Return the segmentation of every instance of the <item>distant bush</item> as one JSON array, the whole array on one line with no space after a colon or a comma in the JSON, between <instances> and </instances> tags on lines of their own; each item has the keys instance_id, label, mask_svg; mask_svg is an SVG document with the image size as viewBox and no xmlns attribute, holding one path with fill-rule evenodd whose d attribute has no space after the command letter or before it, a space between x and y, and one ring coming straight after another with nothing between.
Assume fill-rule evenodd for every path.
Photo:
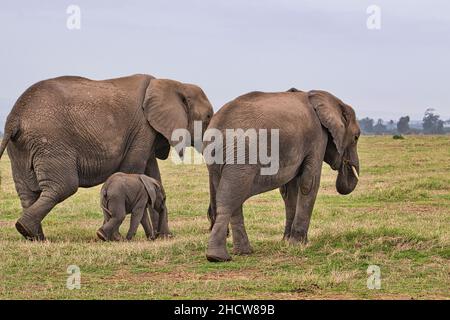
<instances>
[{"instance_id":1,"label":"distant bush","mask_svg":"<svg viewBox=\"0 0 450 320\"><path fill-rule=\"evenodd\" d=\"M401 140L405 139L401 134L399 135L394 135L393 138L395 140Z\"/></svg>"}]
</instances>

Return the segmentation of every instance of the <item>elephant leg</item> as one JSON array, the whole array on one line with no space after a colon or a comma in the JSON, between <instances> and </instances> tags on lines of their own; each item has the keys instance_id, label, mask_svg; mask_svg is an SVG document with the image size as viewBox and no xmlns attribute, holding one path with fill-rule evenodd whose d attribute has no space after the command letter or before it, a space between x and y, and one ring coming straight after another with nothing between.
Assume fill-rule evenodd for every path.
<instances>
[{"instance_id":1,"label":"elephant leg","mask_svg":"<svg viewBox=\"0 0 450 320\"><path fill-rule=\"evenodd\" d=\"M157 160L155 156L153 156L148 160L147 165L145 171L145 175L146 175L153 178L157 180L162 184L162 182L159 168ZM155 227L160 225L159 218L160 220L159 214L153 210L149 210L150 217L152 222Z\"/></svg>"},{"instance_id":2,"label":"elephant leg","mask_svg":"<svg viewBox=\"0 0 450 320\"><path fill-rule=\"evenodd\" d=\"M147 238L147 239L152 240L156 239L156 229L152 226L154 226L151 221L150 218L148 211L148 210L152 210L145 207L143 216L141 222L141 223L144 229L145 234Z\"/></svg>"},{"instance_id":3,"label":"elephant leg","mask_svg":"<svg viewBox=\"0 0 450 320\"><path fill-rule=\"evenodd\" d=\"M108 208L108 210L107 211L104 207L103 209L103 213L104 217L103 225L104 225L111 219L111 215ZM113 240L115 241L119 241L123 238L118 229L112 236ZM105 239L101 239L105 241L107 240ZM99 238L101 235L98 234Z\"/></svg>"},{"instance_id":4,"label":"elephant leg","mask_svg":"<svg viewBox=\"0 0 450 320\"><path fill-rule=\"evenodd\" d=\"M111 216L107 209L105 208L101 209L103 210L103 214L104 218L103 225L104 225L110 220Z\"/></svg>"},{"instance_id":5,"label":"elephant leg","mask_svg":"<svg viewBox=\"0 0 450 320\"><path fill-rule=\"evenodd\" d=\"M149 223L150 221L155 235L156 238L160 230L159 226L163 221L160 217L158 213L152 208L148 208Z\"/></svg>"},{"instance_id":6,"label":"elephant leg","mask_svg":"<svg viewBox=\"0 0 450 320\"><path fill-rule=\"evenodd\" d=\"M15 179L15 184L17 193L18 193L22 208L24 211L29 208L35 203L36 203L40 196L42 192L34 192L28 188L25 182L21 179ZM30 240L44 240L43 233L42 225L40 223L38 226L37 234L42 235L41 239L38 237L33 237L33 233L29 230L27 232L26 226L22 226L20 222L18 225L21 230L22 231L18 230L24 237ZM16 227L17 228L17 224Z\"/></svg>"},{"instance_id":7,"label":"elephant leg","mask_svg":"<svg viewBox=\"0 0 450 320\"><path fill-rule=\"evenodd\" d=\"M169 229L168 222L168 216L167 209L164 204L162 211L162 212L159 213L159 222L157 230L158 234L158 236L164 238L168 238L172 237L172 235Z\"/></svg>"},{"instance_id":8,"label":"elephant leg","mask_svg":"<svg viewBox=\"0 0 450 320\"><path fill-rule=\"evenodd\" d=\"M210 237L208 242L208 246L206 256L208 261L217 262L230 261L231 257L228 253L226 247L227 232L227 228L231 218L233 211L230 207L224 206L219 206L217 209L217 214L216 221L211 232Z\"/></svg>"},{"instance_id":9,"label":"elephant leg","mask_svg":"<svg viewBox=\"0 0 450 320\"><path fill-rule=\"evenodd\" d=\"M165 208L165 212L159 213L154 210L149 210L150 217L153 224L153 226L157 226L157 232L163 237L170 237L171 235L168 225L168 219L167 208ZM146 175L155 179L159 181L162 187L162 181L158 164L156 157L152 156L148 161L145 173Z\"/></svg>"},{"instance_id":10,"label":"elephant leg","mask_svg":"<svg viewBox=\"0 0 450 320\"><path fill-rule=\"evenodd\" d=\"M30 191L24 192L22 191L18 193L21 203L22 208L25 209L29 208L31 206L38 200L41 193L42 192L34 192ZM39 234L43 234L42 223L41 225L40 223L38 232Z\"/></svg>"},{"instance_id":11,"label":"elephant leg","mask_svg":"<svg viewBox=\"0 0 450 320\"><path fill-rule=\"evenodd\" d=\"M233 244L233 253L239 255L244 255L252 253L253 251L248 238L245 227L242 206L234 212L231 217L231 224Z\"/></svg>"},{"instance_id":12,"label":"elephant leg","mask_svg":"<svg viewBox=\"0 0 450 320\"><path fill-rule=\"evenodd\" d=\"M19 233L21 233L26 239L31 240L37 240L41 241L45 240L45 236L43 231L41 222L46 216L56 205L64 200L75 192L76 188L74 190L67 193L63 196L58 195L52 192L45 190L41 193L36 201L28 207L24 208L22 216L18 219L15 226Z\"/></svg>"},{"instance_id":13,"label":"elephant leg","mask_svg":"<svg viewBox=\"0 0 450 320\"><path fill-rule=\"evenodd\" d=\"M23 210L23 215L16 221L16 228L26 239L33 240L45 240L41 222L52 209L59 203L63 201L75 193L78 188L78 174L76 168L76 163L72 161L72 167L70 159L61 162L59 154L54 153L52 158L42 158L36 157L33 162L34 169L33 174L35 173L36 181L41 191L38 199L31 205Z\"/></svg>"},{"instance_id":14,"label":"elephant leg","mask_svg":"<svg viewBox=\"0 0 450 320\"><path fill-rule=\"evenodd\" d=\"M26 239L31 240L36 240L41 241L45 240L45 236L42 227L41 222L45 217L54 207L58 203L51 194L44 191L34 203L29 207L24 209L22 216L18 219L15 226L18 232L23 235Z\"/></svg>"},{"instance_id":15,"label":"elephant leg","mask_svg":"<svg viewBox=\"0 0 450 320\"><path fill-rule=\"evenodd\" d=\"M210 203L208 209L207 215L208 219L210 222L210 231L211 231L215 222L216 217L217 213L216 196L216 191L219 183L219 179L218 174L211 172L209 172L209 177L210 199Z\"/></svg>"},{"instance_id":16,"label":"elephant leg","mask_svg":"<svg viewBox=\"0 0 450 320\"><path fill-rule=\"evenodd\" d=\"M22 209L28 208L37 201L41 193L35 174L32 170L28 168L28 163L23 160L27 158L26 154L19 153L14 149L10 151L12 174L13 179L17 193L21 202Z\"/></svg>"},{"instance_id":17,"label":"elephant leg","mask_svg":"<svg viewBox=\"0 0 450 320\"><path fill-rule=\"evenodd\" d=\"M241 166L233 165L232 167L224 168L220 181L216 196L217 210L216 219L209 238L206 256L208 261L215 262L228 261L232 258L228 253L226 248L227 230L233 213L239 209L250 194L254 176L254 172L245 172Z\"/></svg>"},{"instance_id":18,"label":"elephant leg","mask_svg":"<svg viewBox=\"0 0 450 320\"><path fill-rule=\"evenodd\" d=\"M17 187L16 189L20 199L22 208L25 209L29 208L32 205L38 200L41 193L42 192L34 192L30 190L27 188Z\"/></svg>"},{"instance_id":19,"label":"elephant leg","mask_svg":"<svg viewBox=\"0 0 450 320\"><path fill-rule=\"evenodd\" d=\"M220 178L218 174L216 173L210 172L209 175L210 198L210 203L208 207L207 216L210 223L209 231L210 230L211 231L215 222L217 214L216 192L217 189L219 184ZM230 232L228 226L227 229L227 236L228 238Z\"/></svg>"},{"instance_id":20,"label":"elephant leg","mask_svg":"<svg viewBox=\"0 0 450 320\"><path fill-rule=\"evenodd\" d=\"M291 228L289 242L290 244L303 243L307 243L307 235L311 217L316 198L320 183L321 169L321 161L314 161L312 164L306 163L301 169L295 216Z\"/></svg>"},{"instance_id":21,"label":"elephant leg","mask_svg":"<svg viewBox=\"0 0 450 320\"><path fill-rule=\"evenodd\" d=\"M283 240L289 240L292 226L296 212L297 201L298 195L298 184L299 178L295 177L290 181L286 184L280 187L280 192L283 198L285 204L285 208L286 218L285 227L283 236Z\"/></svg>"},{"instance_id":22,"label":"elephant leg","mask_svg":"<svg viewBox=\"0 0 450 320\"><path fill-rule=\"evenodd\" d=\"M109 204L109 211L111 212L111 216L109 220L97 231L97 235L101 240L105 241L109 241L113 240L116 241L121 240L117 236L119 233L119 228L126 216L126 210L124 201L121 199L110 199Z\"/></svg>"},{"instance_id":23,"label":"elephant leg","mask_svg":"<svg viewBox=\"0 0 450 320\"><path fill-rule=\"evenodd\" d=\"M126 237L127 240L132 240L132 239L135 235L140 224L143 218L144 214L146 214L146 209L145 205L143 206L135 207L132 212L129 230Z\"/></svg>"}]
</instances>

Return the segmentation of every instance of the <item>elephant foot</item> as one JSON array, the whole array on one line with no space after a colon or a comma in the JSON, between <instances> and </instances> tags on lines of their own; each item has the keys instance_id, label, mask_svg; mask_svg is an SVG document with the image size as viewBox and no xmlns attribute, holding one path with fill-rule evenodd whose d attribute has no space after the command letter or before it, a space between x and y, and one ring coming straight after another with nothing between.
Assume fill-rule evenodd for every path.
<instances>
[{"instance_id":1,"label":"elephant foot","mask_svg":"<svg viewBox=\"0 0 450 320\"><path fill-rule=\"evenodd\" d=\"M306 232L294 232L296 233L291 233L290 237L288 238L288 242L290 245L307 244L308 241Z\"/></svg>"},{"instance_id":2,"label":"elephant foot","mask_svg":"<svg viewBox=\"0 0 450 320\"><path fill-rule=\"evenodd\" d=\"M103 241L108 241L108 239L106 235L102 229L100 228L101 229L97 230L96 234L99 239Z\"/></svg>"},{"instance_id":3,"label":"elephant foot","mask_svg":"<svg viewBox=\"0 0 450 320\"><path fill-rule=\"evenodd\" d=\"M44 234L43 231L41 223L28 223L22 218L21 218L16 222L15 226L18 232L26 239L32 241L45 241L46 239Z\"/></svg>"},{"instance_id":4,"label":"elephant foot","mask_svg":"<svg viewBox=\"0 0 450 320\"><path fill-rule=\"evenodd\" d=\"M123 239L122 235L118 232L114 233L111 237L108 236L103 229L104 228L101 228L97 230L96 234L99 239L103 241L122 241Z\"/></svg>"},{"instance_id":5,"label":"elephant foot","mask_svg":"<svg viewBox=\"0 0 450 320\"><path fill-rule=\"evenodd\" d=\"M206 257L209 262L222 262L231 261L232 259L230 255L228 253L225 248L218 248L214 249L208 248L207 250Z\"/></svg>"},{"instance_id":6,"label":"elephant foot","mask_svg":"<svg viewBox=\"0 0 450 320\"><path fill-rule=\"evenodd\" d=\"M249 244L245 246L234 246L233 249L233 253L237 255L248 255L253 253L253 249Z\"/></svg>"},{"instance_id":7,"label":"elephant foot","mask_svg":"<svg viewBox=\"0 0 450 320\"><path fill-rule=\"evenodd\" d=\"M123 236L119 233L121 232L117 232L113 234L112 240L115 241L123 241Z\"/></svg>"},{"instance_id":8,"label":"elephant foot","mask_svg":"<svg viewBox=\"0 0 450 320\"><path fill-rule=\"evenodd\" d=\"M156 238L167 240L173 238L173 234L169 232L170 233L157 233Z\"/></svg>"}]
</instances>

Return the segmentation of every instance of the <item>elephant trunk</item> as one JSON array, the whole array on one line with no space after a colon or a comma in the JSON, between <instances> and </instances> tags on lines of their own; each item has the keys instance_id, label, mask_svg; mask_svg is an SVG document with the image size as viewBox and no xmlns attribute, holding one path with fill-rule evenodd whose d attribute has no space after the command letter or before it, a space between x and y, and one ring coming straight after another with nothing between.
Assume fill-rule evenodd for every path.
<instances>
[{"instance_id":1,"label":"elephant trunk","mask_svg":"<svg viewBox=\"0 0 450 320\"><path fill-rule=\"evenodd\" d=\"M202 121L197 121L194 125L194 131L193 129L191 133L190 131L191 137L191 142L190 146L194 147L199 153L202 153L203 147L203 139L210 122L210 118L206 120Z\"/></svg>"},{"instance_id":2,"label":"elephant trunk","mask_svg":"<svg viewBox=\"0 0 450 320\"><path fill-rule=\"evenodd\" d=\"M355 150L354 152L349 152L350 156L345 156L344 154L344 159L338 172L338 176L336 182L336 189L341 195L346 195L352 192L356 187L359 179L359 175L360 169L358 156Z\"/></svg>"}]
</instances>

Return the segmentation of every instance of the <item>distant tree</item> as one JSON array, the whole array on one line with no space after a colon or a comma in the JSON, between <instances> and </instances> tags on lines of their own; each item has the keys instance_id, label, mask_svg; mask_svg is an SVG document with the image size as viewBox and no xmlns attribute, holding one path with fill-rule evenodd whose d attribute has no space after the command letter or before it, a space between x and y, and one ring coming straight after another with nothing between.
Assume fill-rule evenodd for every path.
<instances>
[{"instance_id":1,"label":"distant tree","mask_svg":"<svg viewBox=\"0 0 450 320\"><path fill-rule=\"evenodd\" d=\"M422 123L424 133L427 134L443 134L444 132L444 121L439 118L441 117L437 114L435 114L435 110L431 108L428 108L425 112L425 114L423 120L423 125Z\"/></svg>"},{"instance_id":2,"label":"distant tree","mask_svg":"<svg viewBox=\"0 0 450 320\"><path fill-rule=\"evenodd\" d=\"M359 119L359 124L361 129L363 132L364 133L373 133L374 131L374 120L370 118L367 117L360 120Z\"/></svg>"},{"instance_id":3,"label":"distant tree","mask_svg":"<svg viewBox=\"0 0 450 320\"><path fill-rule=\"evenodd\" d=\"M386 132L387 130L387 129L386 125L383 124L383 120L382 119L378 119L377 123L373 128L375 133L378 134L382 134Z\"/></svg>"},{"instance_id":4,"label":"distant tree","mask_svg":"<svg viewBox=\"0 0 450 320\"><path fill-rule=\"evenodd\" d=\"M387 124L386 129L389 131L395 131L396 127L396 125L395 121L391 119Z\"/></svg>"},{"instance_id":5,"label":"distant tree","mask_svg":"<svg viewBox=\"0 0 450 320\"><path fill-rule=\"evenodd\" d=\"M448 133L446 134L450 133L450 119L449 119L445 121L445 125L446 123L447 125L448 126L444 127L444 133Z\"/></svg>"},{"instance_id":6,"label":"distant tree","mask_svg":"<svg viewBox=\"0 0 450 320\"><path fill-rule=\"evenodd\" d=\"M397 131L401 134L405 134L409 132L410 130L409 124L410 118L409 116L405 116L400 118L397 124Z\"/></svg>"}]
</instances>

